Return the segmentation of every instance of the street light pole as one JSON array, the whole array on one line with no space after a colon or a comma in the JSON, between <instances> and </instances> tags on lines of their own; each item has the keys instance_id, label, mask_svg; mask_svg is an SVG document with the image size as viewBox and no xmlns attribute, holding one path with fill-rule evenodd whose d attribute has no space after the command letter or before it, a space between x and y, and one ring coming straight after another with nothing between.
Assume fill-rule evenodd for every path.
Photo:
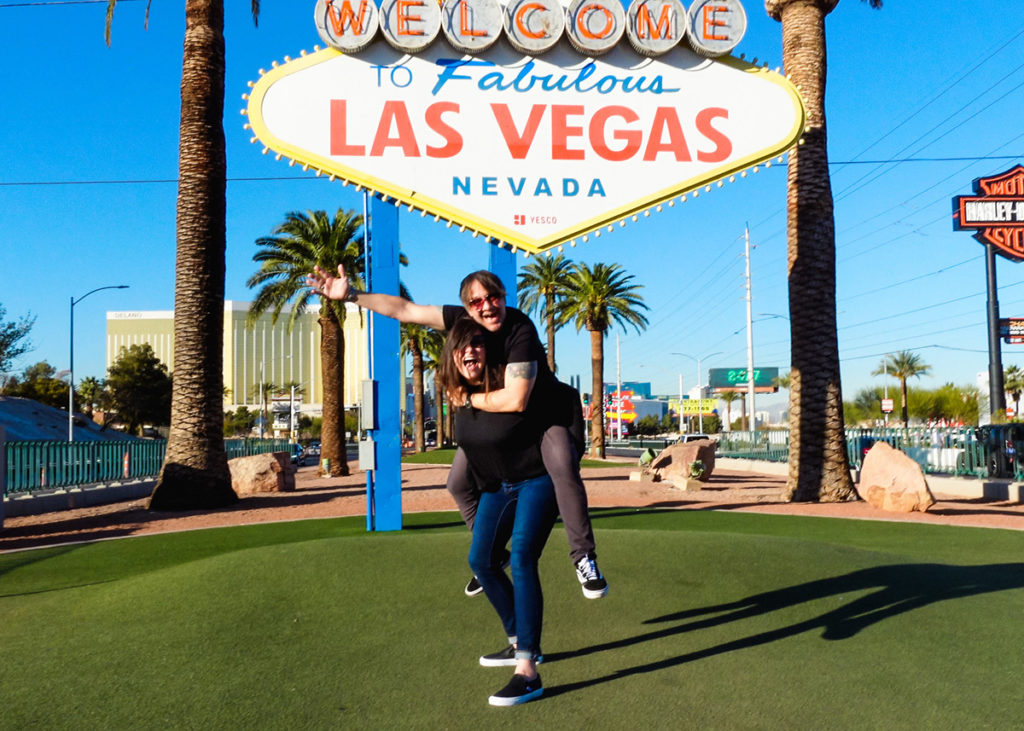
<instances>
[{"instance_id":1,"label":"street light pole","mask_svg":"<svg viewBox=\"0 0 1024 731\"><path fill-rule=\"evenodd\" d=\"M91 290L77 299L72 296L70 300L69 339L69 388L68 411L68 441L73 443L74 439L73 428L74 424L73 409L74 383L74 307L88 296L96 292L108 289L125 289L130 285L110 285Z\"/></svg>"},{"instance_id":2,"label":"street light pole","mask_svg":"<svg viewBox=\"0 0 1024 731\"><path fill-rule=\"evenodd\" d=\"M694 357L684 353L674 352L672 354L683 356L695 361L697 365L698 411L698 425L699 433L703 433L703 409L702 405L703 397L703 388L701 376L701 361L716 355L721 355L724 351L718 351L699 357Z\"/></svg>"}]
</instances>

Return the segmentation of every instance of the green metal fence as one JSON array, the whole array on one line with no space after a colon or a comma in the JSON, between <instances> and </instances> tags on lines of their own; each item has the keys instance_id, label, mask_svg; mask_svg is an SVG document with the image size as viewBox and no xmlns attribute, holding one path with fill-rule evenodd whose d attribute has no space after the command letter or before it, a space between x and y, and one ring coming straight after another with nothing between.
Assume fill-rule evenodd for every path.
<instances>
[{"instance_id":1,"label":"green metal fence","mask_svg":"<svg viewBox=\"0 0 1024 731\"><path fill-rule=\"evenodd\" d=\"M907 454L919 464L926 473L984 477L1005 471L994 469L997 458L995 449L1010 450L1005 477L1024 478L1024 464L1013 456L1021 454L1021 449L1011 444L995 446L979 439L976 428L937 428L913 427L909 428L865 429L846 429L848 457L851 467L860 469L865 454L875 442L884 441ZM719 434L719 456L784 462L789 460L789 430L766 430L762 431L730 432Z\"/></svg>"},{"instance_id":2,"label":"green metal fence","mask_svg":"<svg viewBox=\"0 0 1024 731\"><path fill-rule=\"evenodd\" d=\"M59 488L66 488L118 481L152 478L157 476L163 463L166 447L166 440L127 440L102 442L28 441L5 442L6 464L5 494L28 493ZM225 448L229 459L237 457L277 451L291 452L290 442L286 440L264 439L225 439Z\"/></svg>"}]
</instances>

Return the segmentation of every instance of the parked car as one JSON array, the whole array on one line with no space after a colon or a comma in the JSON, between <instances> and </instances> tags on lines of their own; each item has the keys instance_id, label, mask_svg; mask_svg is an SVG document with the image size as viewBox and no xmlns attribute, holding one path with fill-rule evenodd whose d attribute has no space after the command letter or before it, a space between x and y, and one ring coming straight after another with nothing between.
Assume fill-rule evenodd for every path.
<instances>
[{"instance_id":1,"label":"parked car","mask_svg":"<svg viewBox=\"0 0 1024 731\"><path fill-rule=\"evenodd\" d=\"M688 434L690 433L681 435L678 441L681 442L686 442L702 440L710 440L714 441L710 435L699 433Z\"/></svg>"}]
</instances>

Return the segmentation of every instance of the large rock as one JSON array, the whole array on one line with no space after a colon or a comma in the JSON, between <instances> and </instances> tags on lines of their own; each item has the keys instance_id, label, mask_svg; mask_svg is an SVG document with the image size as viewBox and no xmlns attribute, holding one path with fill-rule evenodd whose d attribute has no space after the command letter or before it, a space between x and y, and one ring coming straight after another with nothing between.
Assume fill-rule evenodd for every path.
<instances>
[{"instance_id":1,"label":"large rock","mask_svg":"<svg viewBox=\"0 0 1024 731\"><path fill-rule=\"evenodd\" d=\"M920 465L902 452L885 442L879 441L872 446L864 458L857 489L859 496L874 507L887 511L900 512L927 511L935 502Z\"/></svg>"},{"instance_id":2,"label":"large rock","mask_svg":"<svg viewBox=\"0 0 1024 731\"><path fill-rule=\"evenodd\" d=\"M252 494L293 491L295 487L295 469L291 463L288 452L275 452L232 459L228 462L231 474L233 488L240 497Z\"/></svg>"},{"instance_id":3,"label":"large rock","mask_svg":"<svg viewBox=\"0 0 1024 731\"><path fill-rule=\"evenodd\" d=\"M704 474L698 479L703 482L707 482L713 472L715 464L715 442L709 439L704 439L674 444L666 448L645 467L643 471L653 474L653 481L666 481L681 489L687 489L687 482L693 480L690 475L690 465L699 459L704 465Z\"/></svg>"}]
</instances>

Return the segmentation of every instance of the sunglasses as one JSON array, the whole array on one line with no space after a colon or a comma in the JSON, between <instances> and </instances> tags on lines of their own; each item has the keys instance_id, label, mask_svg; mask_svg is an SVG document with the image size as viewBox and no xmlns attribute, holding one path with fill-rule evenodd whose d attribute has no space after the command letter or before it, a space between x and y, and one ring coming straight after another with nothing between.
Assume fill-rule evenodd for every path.
<instances>
[{"instance_id":1,"label":"sunglasses","mask_svg":"<svg viewBox=\"0 0 1024 731\"><path fill-rule=\"evenodd\" d=\"M492 306L497 306L502 300L501 296L494 294L489 294L484 297L480 297L474 298L468 301L467 305L478 311L483 309L486 302Z\"/></svg>"},{"instance_id":2,"label":"sunglasses","mask_svg":"<svg viewBox=\"0 0 1024 731\"><path fill-rule=\"evenodd\" d=\"M465 347L483 347L485 344L484 338L481 334L477 334L470 338Z\"/></svg>"}]
</instances>

